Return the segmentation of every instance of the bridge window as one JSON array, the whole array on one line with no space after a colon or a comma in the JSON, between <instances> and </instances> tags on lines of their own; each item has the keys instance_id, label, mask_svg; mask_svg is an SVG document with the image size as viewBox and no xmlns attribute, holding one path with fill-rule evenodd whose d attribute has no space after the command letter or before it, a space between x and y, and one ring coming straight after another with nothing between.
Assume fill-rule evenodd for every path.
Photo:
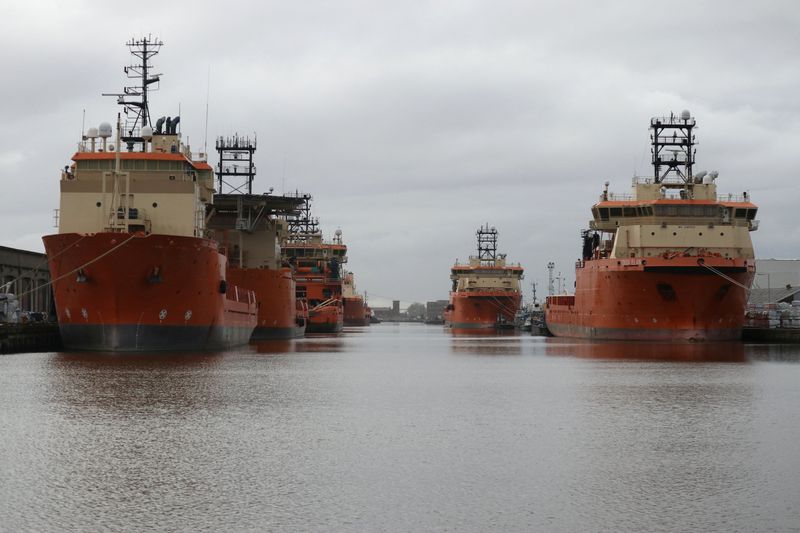
<instances>
[{"instance_id":1,"label":"bridge window","mask_svg":"<svg viewBox=\"0 0 800 533\"><path fill-rule=\"evenodd\" d=\"M600 208L599 210L600 220L606 221L609 220L609 209L607 208Z\"/></svg>"},{"instance_id":2,"label":"bridge window","mask_svg":"<svg viewBox=\"0 0 800 533\"><path fill-rule=\"evenodd\" d=\"M747 218L748 220L752 220L756 217L757 211L757 209L749 209L747 213Z\"/></svg>"},{"instance_id":3,"label":"bridge window","mask_svg":"<svg viewBox=\"0 0 800 533\"><path fill-rule=\"evenodd\" d=\"M622 208L617 207L615 208L610 208L610 216L613 217L621 217L622 215Z\"/></svg>"},{"instance_id":4,"label":"bridge window","mask_svg":"<svg viewBox=\"0 0 800 533\"><path fill-rule=\"evenodd\" d=\"M734 217L740 219L745 219L747 215L747 209L742 209L738 208L735 210L735 214Z\"/></svg>"}]
</instances>

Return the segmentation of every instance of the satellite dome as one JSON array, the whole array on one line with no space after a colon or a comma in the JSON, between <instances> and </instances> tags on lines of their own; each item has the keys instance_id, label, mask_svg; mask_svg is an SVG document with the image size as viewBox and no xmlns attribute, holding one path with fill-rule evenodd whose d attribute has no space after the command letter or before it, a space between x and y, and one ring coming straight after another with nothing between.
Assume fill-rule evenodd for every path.
<instances>
[{"instance_id":1,"label":"satellite dome","mask_svg":"<svg viewBox=\"0 0 800 533\"><path fill-rule=\"evenodd\" d=\"M112 128L111 124L107 122L104 122L99 125L98 131L99 129L99 137L104 138L108 138L112 136Z\"/></svg>"},{"instance_id":2,"label":"satellite dome","mask_svg":"<svg viewBox=\"0 0 800 533\"><path fill-rule=\"evenodd\" d=\"M339 237L343 234L342 233L341 229L337 229L335 232L335 234L338 238Z\"/></svg>"},{"instance_id":3,"label":"satellite dome","mask_svg":"<svg viewBox=\"0 0 800 533\"><path fill-rule=\"evenodd\" d=\"M681 119L684 120L688 120L691 118L691 114L689 110L683 110L681 113Z\"/></svg>"},{"instance_id":4,"label":"satellite dome","mask_svg":"<svg viewBox=\"0 0 800 533\"><path fill-rule=\"evenodd\" d=\"M142 138L146 140L147 140L151 139L153 135L153 131L152 127L148 126L145 126L141 128L141 132L140 133Z\"/></svg>"},{"instance_id":5,"label":"satellite dome","mask_svg":"<svg viewBox=\"0 0 800 533\"><path fill-rule=\"evenodd\" d=\"M86 137L89 138L94 138L98 137L98 128L94 127L90 127L87 131Z\"/></svg>"}]
</instances>

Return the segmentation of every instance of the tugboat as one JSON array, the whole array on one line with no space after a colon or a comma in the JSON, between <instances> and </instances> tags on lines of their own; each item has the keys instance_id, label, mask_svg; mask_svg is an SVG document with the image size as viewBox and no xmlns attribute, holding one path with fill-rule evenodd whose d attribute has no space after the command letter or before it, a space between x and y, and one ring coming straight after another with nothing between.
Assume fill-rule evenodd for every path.
<instances>
[{"instance_id":1,"label":"tugboat","mask_svg":"<svg viewBox=\"0 0 800 533\"><path fill-rule=\"evenodd\" d=\"M716 171L694 173L696 121L687 110L680 114L653 118L650 123L654 176L633 178L633 194L620 196L608 193L608 181L598 203L592 207L593 220L582 234L582 255L576 264L575 295L547 297L546 325L554 336L606 339L703 341L737 339L741 337L748 292L755 273L755 258L750 233L758 228L757 209L747 194L717 196Z\"/></svg>"},{"instance_id":2,"label":"tugboat","mask_svg":"<svg viewBox=\"0 0 800 533\"><path fill-rule=\"evenodd\" d=\"M253 157L256 149L256 140L237 135L225 138L219 137L215 143L220 158L216 169L217 179L217 193L212 204L207 205L207 223L220 247L227 255L229 262L228 277L231 282L255 292L258 305L258 323L251 337L253 341L296 338L304 336L306 325L302 302L297 302L296 285L291 267L281 261L280 236L286 232L285 216L297 215L304 200L295 196L272 195L272 190L263 194L253 194L253 183L256 171Z\"/></svg>"},{"instance_id":3,"label":"tugboat","mask_svg":"<svg viewBox=\"0 0 800 533\"><path fill-rule=\"evenodd\" d=\"M520 307L521 299L520 281L523 276L523 267L506 263L506 254L497 254L497 229L486 224L477 231L478 255L469 257L469 264L455 264L451 271L452 288L448 305L445 309L444 318L446 326L455 329L510 329L514 327L515 316Z\"/></svg>"},{"instance_id":4,"label":"tugboat","mask_svg":"<svg viewBox=\"0 0 800 533\"><path fill-rule=\"evenodd\" d=\"M256 324L257 307L255 294L228 281L227 260L214 240L208 238L204 215L207 205L213 201L213 173L203 154L196 156L182 141L178 128L180 117L162 117L152 126L148 98L149 88L159 83L159 75L152 74L150 59L159 52L163 42L145 37L127 42L131 54L141 62L124 70L136 82L116 97L125 110L125 123L118 117L115 143L108 143L114 131L108 122L88 130L72 160L61 173L58 233L43 237L48 260L60 330L65 349L116 351L192 350L220 350L247 343Z\"/></svg>"},{"instance_id":5,"label":"tugboat","mask_svg":"<svg viewBox=\"0 0 800 533\"><path fill-rule=\"evenodd\" d=\"M288 228L287 237L282 246L283 257L294 268L295 275L297 298L306 305L308 320L305 333L338 333L342 331L344 322L342 265L347 262L347 247L342 243L342 231L337 229L332 243L324 241L319 226L319 220L310 216L311 195L298 195L303 200L299 215L287 218Z\"/></svg>"}]
</instances>

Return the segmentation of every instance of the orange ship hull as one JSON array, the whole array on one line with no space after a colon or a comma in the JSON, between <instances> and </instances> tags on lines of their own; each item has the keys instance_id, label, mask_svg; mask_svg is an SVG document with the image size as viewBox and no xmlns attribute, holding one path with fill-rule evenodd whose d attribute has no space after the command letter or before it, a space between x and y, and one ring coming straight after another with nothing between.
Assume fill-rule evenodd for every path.
<instances>
[{"instance_id":1,"label":"orange ship hull","mask_svg":"<svg viewBox=\"0 0 800 533\"><path fill-rule=\"evenodd\" d=\"M516 292L500 291L475 291L473 292L451 292L449 305L444 314L445 326L456 329L489 329L508 324L513 324L515 314L519 309L521 301L521 294Z\"/></svg>"},{"instance_id":2,"label":"orange ship hull","mask_svg":"<svg viewBox=\"0 0 800 533\"><path fill-rule=\"evenodd\" d=\"M201 238L120 233L77 234L69 233L43 237L49 264L58 319L63 345L69 349L113 351L219 350L247 343L256 324L257 310L255 294L225 281L227 260L218 250L215 242Z\"/></svg>"},{"instance_id":3,"label":"orange ship hull","mask_svg":"<svg viewBox=\"0 0 800 533\"><path fill-rule=\"evenodd\" d=\"M370 324L370 313L368 308L361 297L343 297L344 318L343 316L344 325L353 326L365 326Z\"/></svg>"},{"instance_id":4,"label":"orange ship hull","mask_svg":"<svg viewBox=\"0 0 800 533\"><path fill-rule=\"evenodd\" d=\"M754 262L741 259L730 259L715 257L677 257L672 259L664 258L599 259L580 262L576 271L576 290L574 296L549 297L545 314L547 327L553 335L565 337L630 340L729 340L741 338L747 295L743 287L749 287L755 274ZM730 281L707 269L704 264L713 267L735 282Z\"/></svg>"},{"instance_id":5,"label":"orange ship hull","mask_svg":"<svg viewBox=\"0 0 800 533\"><path fill-rule=\"evenodd\" d=\"M297 294L302 296L308 307L308 322L306 326L306 333L339 333L344 326L344 309L342 305L342 281L338 278L327 278L322 274L308 268L298 268L294 275L297 283Z\"/></svg>"},{"instance_id":6,"label":"orange ship hull","mask_svg":"<svg viewBox=\"0 0 800 533\"><path fill-rule=\"evenodd\" d=\"M309 310L309 314L308 323L306 331L309 333L338 333L342 331L344 315L340 300L339 302L318 308Z\"/></svg>"},{"instance_id":7,"label":"orange ship hull","mask_svg":"<svg viewBox=\"0 0 800 533\"><path fill-rule=\"evenodd\" d=\"M292 272L290 268L270 269L254 269L228 268L228 281L234 284L254 291L258 304L258 318L257 325L250 340L290 339L303 336L305 332L305 321L298 322L298 308L296 296L296 284L292 276Z\"/></svg>"}]
</instances>

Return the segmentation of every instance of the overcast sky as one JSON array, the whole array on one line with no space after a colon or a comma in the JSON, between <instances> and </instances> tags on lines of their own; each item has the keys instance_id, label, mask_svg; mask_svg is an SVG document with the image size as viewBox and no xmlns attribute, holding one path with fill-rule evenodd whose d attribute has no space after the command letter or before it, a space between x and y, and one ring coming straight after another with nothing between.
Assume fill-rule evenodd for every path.
<instances>
[{"instance_id":1,"label":"overcast sky","mask_svg":"<svg viewBox=\"0 0 800 533\"><path fill-rule=\"evenodd\" d=\"M548 261L554 261L571 289L580 248L579 230L587 225L590 208L608 179L614 192L628 192L632 174L650 175L648 126L650 117L689 108L698 121L697 169L719 170L719 192L751 191L762 225L753 235L758 257L799 257L798 179L800 160L800 5L795 1L598 1L308 2L302 1L204 2L4 2L0 28L0 170L4 199L0 245L42 251L41 236L53 232L53 210L58 207L58 173L75 151L85 110L87 127L113 121L118 107L101 92L118 92L125 83L122 67L130 61L125 41L149 33L166 43L154 65L163 75L160 91L152 95L152 115L175 115L181 106L181 130L195 151L203 150L207 91L209 107L208 138L236 133L258 135L256 192L300 189L314 195L314 209L327 236L341 227L359 289L368 291L374 304L385 303L377 297L416 301L447 298L451 263L474 253L476 228L485 221L498 228L500 250L526 267L526 298L533 280L546 293Z\"/></svg>"}]
</instances>

